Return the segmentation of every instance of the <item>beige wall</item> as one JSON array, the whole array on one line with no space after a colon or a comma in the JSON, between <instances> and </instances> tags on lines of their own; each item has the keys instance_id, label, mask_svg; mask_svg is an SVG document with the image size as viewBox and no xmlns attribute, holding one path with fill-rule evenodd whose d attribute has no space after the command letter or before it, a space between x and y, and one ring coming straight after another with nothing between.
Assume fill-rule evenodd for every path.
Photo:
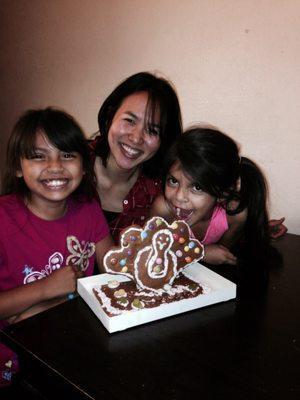
<instances>
[{"instance_id":1,"label":"beige wall","mask_svg":"<svg viewBox=\"0 0 300 400\"><path fill-rule=\"evenodd\" d=\"M299 174L300 135L300 0L75 0L0 0L1 62L1 105L0 109L1 143L1 165L3 165L6 139L17 116L27 108L51 105L62 107L75 116L88 134L97 130L97 114L100 104L115 85L130 74L143 70L157 71L174 82L180 98L185 126L198 121L210 122L233 136L241 145L243 154L250 156L261 165L269 180L271 217L285 216L289 231L300 234L300 195Z\"/></svg>"}]
</instances>

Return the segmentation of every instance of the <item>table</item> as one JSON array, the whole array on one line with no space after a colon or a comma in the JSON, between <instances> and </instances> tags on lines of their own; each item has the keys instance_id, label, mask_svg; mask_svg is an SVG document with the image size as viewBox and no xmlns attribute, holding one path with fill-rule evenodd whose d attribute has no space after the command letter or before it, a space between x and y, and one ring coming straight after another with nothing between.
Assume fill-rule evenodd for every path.
<instances>
[{"instance_id":1,"label":"table","mask_svg":"<svg viewBox=\"0 0 300 400\"><path fill-rule=\"evenodd\" d=\"M70 399L175 399L205 398L210 399L279 399L300 399L300 311L300 236L288 234L274 244L269 267L252 260L237 267L222 266L214 267L215 271L238 283L238 295L236 300L218 304L113 334L109 334L82 299L76 298L33 317L6 328L2 335L5 342L18 352L24 375L46 398L64 397Z\"/></svg>"}]
</instances>

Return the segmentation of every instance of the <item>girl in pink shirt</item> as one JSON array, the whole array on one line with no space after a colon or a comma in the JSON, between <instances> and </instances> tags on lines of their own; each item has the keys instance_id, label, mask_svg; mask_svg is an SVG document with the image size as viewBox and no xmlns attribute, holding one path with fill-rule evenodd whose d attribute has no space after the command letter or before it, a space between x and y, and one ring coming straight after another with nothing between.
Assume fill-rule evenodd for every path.
<instances>
[{"instance_id":1,"label":"girl in pink shirt","mask_svg":"<svg viewBox=\"0 0 300 400\"><path fill-rule=\"evenodd\" d=\"M151 215L160 215L170 221L177 219L185 220L191 227L195 236L205 245L205 261L211 264L236 264L237 259L230 249L243 235L248 247L259 250L267 247L269 241L268 216L266 204L267 198L267 187L265 179L259 168L248 158L240 157L237 144L229 137L216 129L196 127L185 132L171 148L165 161L165 169L164 194L156 198L151 211Z\"/></svg>"},{"instance_id":2,"label":"girl in pink shirt","mask_svg":"<svg viewBox=\"0 0 300 400\"><path fill-rule=\"evenodd\" d=\"M51 108L42 110L30 110L20 118L14 128L8 144L6 169L2 186L3 192L0 200L0 325L12 323L28 317L66 300L69 294L75 292L77 279L83 276L92 275L95 259L101 268L103 255L112 244L107 224L98 201L94 198L95 192L95 176L86 141L81 129L71 116L61 111ZM0 343L0 385L9 384L12 376L17 368L15 355Z\"/></svg>"}]
</instances>

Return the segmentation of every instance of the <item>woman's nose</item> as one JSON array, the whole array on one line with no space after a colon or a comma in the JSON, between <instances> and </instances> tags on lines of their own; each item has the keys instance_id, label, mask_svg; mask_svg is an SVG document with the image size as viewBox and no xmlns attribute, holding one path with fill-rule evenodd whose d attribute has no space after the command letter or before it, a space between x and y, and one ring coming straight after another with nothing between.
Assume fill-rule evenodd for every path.
<instances>
[{"instance_id":1,"label":"woman's nose","mask_svg":"<svg viewBox=\"0 0 300 400\"><path fill-rule=\"evenodd\" d=\"M144 138L144 129L141 127L136 127L130 132L129 136L130 140L135 144L141 144L143 142Z\"/></svg>"}]
</instances>

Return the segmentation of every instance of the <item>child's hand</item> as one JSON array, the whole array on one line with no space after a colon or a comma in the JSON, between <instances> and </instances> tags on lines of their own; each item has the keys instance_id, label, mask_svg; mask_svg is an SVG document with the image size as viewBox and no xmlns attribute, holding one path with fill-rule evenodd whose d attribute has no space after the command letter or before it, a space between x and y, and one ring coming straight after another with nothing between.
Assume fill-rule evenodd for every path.
<instances>
[{"instance_id":1,"label":"child's hand","mask_svg":"<svg viewBox=\"0 0 300 400\"><path fill-rule=\"evenodd\" d=\"M220 244L213 244L205 246L205 255L203 259L203 261L213 265L227 264L236 265L237 263L237 257L232 254L228 249L228 248Z\"/></svg>"},{"instance_id":2,"label":"child's hand","mask_svg":"<svg viewBox=\"0 0 300 400\"><path fill-rule=\"evenodd\" d=\"M51 299L56 297L61 296L74 292L76 289L77 283L77 279L83 277L83 272L79 270L76 266L66 266L56 271L52 272L51 275L45 278L45 284L46 298Z\"/></svg>"},{"instance_id":3,"label":"child's hand","mask_svg":"<svg viewBox=\"0 0 300 400\"><path fill-rule=\"evenodd\" d=\"M274 219L270 220L269 223L269 234L272 239L276 239L282 236L286 233L288 229L287 228L283 223L285 219L283 216L282 218L278 220Z\"/></svg>"}]
</instances>

